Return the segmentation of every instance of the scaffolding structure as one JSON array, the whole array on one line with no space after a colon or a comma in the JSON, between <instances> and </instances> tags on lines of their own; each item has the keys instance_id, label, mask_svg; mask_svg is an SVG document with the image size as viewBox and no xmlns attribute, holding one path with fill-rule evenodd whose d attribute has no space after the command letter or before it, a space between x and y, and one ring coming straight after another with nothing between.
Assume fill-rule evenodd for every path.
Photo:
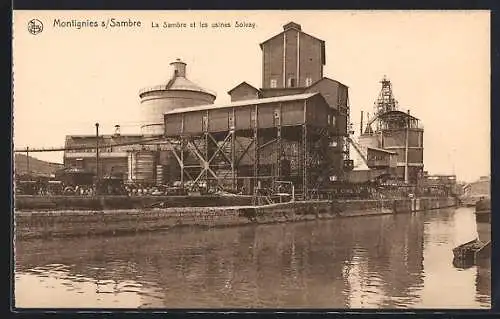
<instances>
[{"instance_id":1,"label":"scaffolding structure","mask_svg":"<svg viewBox=\"0 0 500 319\"><path fill-rule=\"evenodd\" d=\"M290 181L295 187L297 197L306 199L311 197L319 188L330 180L330 175L337 174L342 170L343 158L343 148L336 142L338 138L335 130L333 117L337 111L330 108L319 94L312 94L316 97L311 99L306 98L292 110L284 103L261 103L254 105L257 101L248 101L246 105L224 108L222 113L216 108L198 110L200 111L173 114L177 118L166 116L166 141L179 169L179 178L182 185L196 185L209 188L221 188L235 192L257 195L262 191L276 191L281 181ZM221 123L221 114L227 114L228 125L224 128L213 128L217 123ZM201 128L189 126L195 119L203 117ZM316 111L320 116L313 115Z\"/></svg>"},{"instance_id":2,"label":"scaffolding structure","mask_svg":"<svg viewBox=\"0 0 500 319\"><path fill-rule=\"evenodd\" d=\"M379 115L392 111L398 110L398 102L395 98L393 94L392 88L392 84L385 75L380 82L382 85L379 95L374 104L374 116L373 120L377 119ZM381 121L378 121L377 130L382 130L381 124L382 125Z\"/></svg>"},{"instance_id":3,"label":"scaffolding structure","mask_svg":"<svg viewBox=\"0 0 500 319\"><path fill-rule=\"evenodd\" d=\"M382 86L379 94L374 104L374 117L369 120L365 128L361 125L361 134L360 138L366 145L364 146L369 146L396 152L397 158L396 178L403 180L407 183L416 183L423 170L423 128L421 127L418 119L410 115L410 111L404 112L399 110L398 102L394 97L391 83L385 75L381 82ZM363 113L361 113L361 123L363 122Z\"/></svg>"}]
</instances>

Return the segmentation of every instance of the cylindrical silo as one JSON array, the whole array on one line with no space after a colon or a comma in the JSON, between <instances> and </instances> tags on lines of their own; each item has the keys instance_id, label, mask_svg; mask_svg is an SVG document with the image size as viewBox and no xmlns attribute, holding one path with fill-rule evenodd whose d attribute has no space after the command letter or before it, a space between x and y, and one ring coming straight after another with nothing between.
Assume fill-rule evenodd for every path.
<instances>
[{"instance_id":1,"label":"cylindrical silo","mask_svg":"<svg viewBox=\"0 0 500 319\"><path fill-rule=\"evenodd\" d=\"M136 162L135 177L135 181L139 183L151 184L155 182L155 166L156 154L152 151L147 151L143 150L139 151L135 154Z\"/></svg>"},{"instance_id":2,"label":"cylindrical silo","mask_svg":"<svg viewBox=\"0 0 500 319\"><path fill-rule=\"evenodd\" d=\"M142 133L145 135L160 135L164 134L164 113L174 109L202 105L213 104L215 100L216 95L200 87L186 78L186 64L178 59L170 64L174 67L174 75L167 84L152 87L144 89L139 94L141 101Z\"/></svg>"},{"instance_id":3,"label":"cylindrical silo","mask_svg":"<svg viewBox=\"0 0 500 319\"><path fill-rule=\"evenodd\" d=\"M156 165L156 185L160 185L164 184L165 179L164 170L164 166L162 165Z\"/></svg>"},{"instance_id":4,"label":"cylindrical silo","mask_svg":"<svg viewBox=\"0 0 500 319\"><path fill-rule=\"evenodd\" d=\"M423 170L424 165L423 160L423 136L424 132L423 128L419 126L417 119L404 112L398 111L392 111L391 117L392 123L387 119L384 120L391 125L385 125L386 128L381 131L383 148L391 151L396 152L397 170L397 174L400 179L404 179L411 183L416 181L419 173ZM393 120L398 118L399 121ZM408 169L408 174L405 173Z\"/></svg>"},{"instance_id":5,"label":"cylindrical silo","mask_svg":"<svg viewBox=\"0 0 500 319\"><path fill-rule=\"evenodd\" d=\"M136 153L134 152L129 152L128 155L128 181L132 182L135 181L136 177Z\"/></svg>"}]
</instances>

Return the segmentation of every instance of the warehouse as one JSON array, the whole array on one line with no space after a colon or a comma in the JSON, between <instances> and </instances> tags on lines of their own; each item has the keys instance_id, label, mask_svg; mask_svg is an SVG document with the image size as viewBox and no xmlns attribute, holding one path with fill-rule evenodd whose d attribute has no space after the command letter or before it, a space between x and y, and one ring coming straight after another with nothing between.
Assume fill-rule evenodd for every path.
<instances>
[{"instance_id":1,"label":"warehouse","mask_svg":"<svg viewBox=\"0 0 500 319\"><path fill-rule=\"evenodd\" d=\"M331 142L337 130L336 119L339 115L338 111L331 108L321 94L317 93L300 94L241 101L218 105L209 105L178 109L165 113L165 134L180 170L180 178L182 182L190 180L196 183L203 181L210 186L217 185L233 191L243 191L251 194L255 188L273 188L276 181L292 181L298 190L305 193L310 189L318 188L324 182L328 180L328 173L340 174L339 167L334 167L335 159L341 152L339 145Z\"/></svg>"}]
</instances>

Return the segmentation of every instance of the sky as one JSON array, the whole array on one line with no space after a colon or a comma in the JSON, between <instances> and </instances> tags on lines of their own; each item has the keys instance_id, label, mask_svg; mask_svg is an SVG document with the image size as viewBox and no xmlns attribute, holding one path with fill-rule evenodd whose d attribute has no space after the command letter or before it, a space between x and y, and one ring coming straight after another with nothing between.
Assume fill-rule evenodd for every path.
<instances>
[{"instance_id":1,"label":"sky","mask_svg":"<svg viewBox=\"0 0 500 319\"><path fill-rule=\"evenodd\" d=\"M201 86L217 93L216 103L229 102L228 91L244 80L260 88L262 55L258 44L283 31L283 25L291 21L301 24L303 31L326 42L326 63L323 75L348 85L352 122L358 134L361 110L373 113L373 104L380 90L380 81L385 74L392 83L394 94L402 110L408 110L422 121L424 129L424 168L432 174L456 174L460 180L472 181L490 173L490 13L486 11L203 11L13 11L14 148L63 146L65 134L95 134L94 123L99 122L102 134L111 134L116 124L121 125L122 134L140 132L139 90L144 87L166 83L172 74L170 63L178 57L187 63L187 78ZM105 21L109 18L142 22L140 27L118 28L90 27L86 28L54 27L54 20ZM43 31L35 36L28 32L28 22L35 17L45 25ZM30 154L44 160L62 162L62 152ZM162 23L187 23L187 28L162 28ZM230 28L211 28L213 22L231 22ZM255 23L254 27L235 28L235 22ZM199 28L199 21L208 23L209 28ZM161 28L152 28L152 23L158 23ZM196 28L189 28L190 23L196 23Z\"/></svg>"}]
</instances>

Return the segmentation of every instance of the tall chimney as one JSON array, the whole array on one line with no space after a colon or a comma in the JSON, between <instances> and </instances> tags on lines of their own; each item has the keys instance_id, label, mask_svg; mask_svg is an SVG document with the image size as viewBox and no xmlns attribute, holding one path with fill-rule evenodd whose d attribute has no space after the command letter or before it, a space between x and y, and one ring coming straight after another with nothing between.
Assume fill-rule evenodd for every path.
<instances>
[{"instance_id":1,"label":"tall chimney","mask_svg":"<svg viewBox=\"0 0 500 319\"><path fill-rule=\"evenodd\" d=\"M186 63L182 62L179 58L175 61L170 63L170 65L174 66L174 77L186 77Z\"/></svg>"}]
</instances>

